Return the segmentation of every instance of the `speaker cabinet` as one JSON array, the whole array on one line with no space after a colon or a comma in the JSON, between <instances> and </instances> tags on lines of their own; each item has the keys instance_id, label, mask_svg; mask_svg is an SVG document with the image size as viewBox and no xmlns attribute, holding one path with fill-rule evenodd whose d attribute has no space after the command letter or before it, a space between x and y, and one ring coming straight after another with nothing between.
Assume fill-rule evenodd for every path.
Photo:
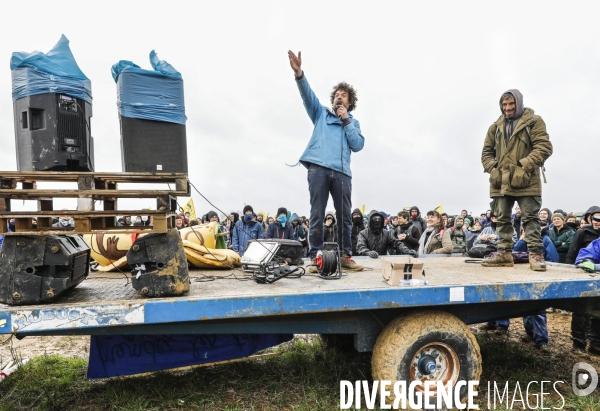
<instances>
[{"instance_id":1,"label":"speaker cabinet","mask_svg":"<svg viewBox=\"0 0 600 411\"><path fill-rule=\"evenodd\" d=\"M92 106L84 100L71 97L65 94L49 93L28 96L13 102L18 171L94 171L94 164L93 139L91 135L91 128Z\"/></svg>"},{"instance_id":2,"label":"speaker cabinet","mask_svg":"<svg viewBox=\"0 0 600 411\"><path fill-rule=\"evenodd\" d=\"M0 302L12 305L24 305L44 303L50 302L79 284L88 276L90 263L90 248L79 235L67 235L65 236L5 236L0 255Z\"/></svg>"},{"instance_id":3,"label":"speaker cabinet","mask_svg":"<svg viewBox=\"0 0 600 411\"><path fill-rule=\"evenodd\" d=\"M120 115L122 166L124 172L167 172L188 173L186 133L186 126L182 124L132 118Z\"/></svg>"}]
</instances>

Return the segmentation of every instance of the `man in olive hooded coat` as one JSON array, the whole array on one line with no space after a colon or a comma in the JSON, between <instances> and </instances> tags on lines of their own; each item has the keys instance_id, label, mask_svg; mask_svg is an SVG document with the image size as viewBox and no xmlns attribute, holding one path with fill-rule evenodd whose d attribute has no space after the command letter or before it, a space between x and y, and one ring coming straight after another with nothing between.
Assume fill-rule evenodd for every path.
<instances>
[{"instance_id":1,"label":"man in olive hooded coat","mask_svg":"<svg viewBox=\"0 0 600 411\"><path fill-rule=\"evenodd\" d=\"M517 89L511 89L502 94L500 101L500 107L502 114L498 120L489 127L483 147L481 160L485 172L490 174L490 192L492 211L497 215L498 253L489 258L484 259L483 266L512 266L514 262L511 254L513 243L513 228L511 222L512 207L516 201L519 205L522 213L522 225L525 231L525 240L528 246L530 266L534 271L545 271L546 267L543 257L543 246L540 223L538 214L542 203L542 193L540 169L553 152L544 121L529 108L524 107L522 94Z\"/></svg>"}]
</instances>

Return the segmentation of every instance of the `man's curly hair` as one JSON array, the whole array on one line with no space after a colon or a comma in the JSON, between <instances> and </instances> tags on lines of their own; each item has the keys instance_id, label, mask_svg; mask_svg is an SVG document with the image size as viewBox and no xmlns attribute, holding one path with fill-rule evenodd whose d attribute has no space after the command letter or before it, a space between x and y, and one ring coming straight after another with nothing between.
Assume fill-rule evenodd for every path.
<instances>
[{"instance_id":1,"label":"man's curly hair","mask_svg":"<svg viewBox=\"0 0 600 411\"><path fill-rule=\"evenodd\" d=\"M337 91L342 90L348 93L348 97L349 105L348 112L352 111L356 108L356 104L358 100L357 96L357 92L352 85L345 82L341 82L333 87L333 90L330 96L331 104L335 111L334 104L335 95Z\"/></svg>"}]
</instances>

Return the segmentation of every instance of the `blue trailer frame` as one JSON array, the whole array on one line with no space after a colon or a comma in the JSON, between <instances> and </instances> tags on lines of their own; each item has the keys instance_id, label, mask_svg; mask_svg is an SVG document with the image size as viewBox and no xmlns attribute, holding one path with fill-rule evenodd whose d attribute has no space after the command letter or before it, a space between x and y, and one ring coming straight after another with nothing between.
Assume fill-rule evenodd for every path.
<instances>
[{"instance_id":1,"label":"blue trailer frame","mask_svg":"<svg viewBox=\"0 0 600 411\"><path fill-rule=\"evenodd\" d=\"M550 264L547 273L532 272L526 264L509 268L483 268L476 264L464 264L465 257L425 258L426 273L431 285L418 287L392 287L381 281L381 260L359 259L372 271L350 274L340 280L328 281L314 276L297 279L283 279L271 285L232 281L193 282L191 293L178 297L151 299L143 298L120 284L124 279L120 273L93 274L76 289L53 304L37 306L8 306L0 304L0 334L14 333L18 338L40 335L116 335L139 334L220 334L239 333L354 334L355 349L363 352L372 350L379 334L389 322L405 313L427 310L441 310L451 313L467 324L524 316L551 307L600 316L600 282L598 277L570 266ZM217 275L214 271L194 271L190 272L191 279ZM97 295L109 295L103 299ZM107 288L118 290L111 293Z\"/></svg>"}]
</instances>

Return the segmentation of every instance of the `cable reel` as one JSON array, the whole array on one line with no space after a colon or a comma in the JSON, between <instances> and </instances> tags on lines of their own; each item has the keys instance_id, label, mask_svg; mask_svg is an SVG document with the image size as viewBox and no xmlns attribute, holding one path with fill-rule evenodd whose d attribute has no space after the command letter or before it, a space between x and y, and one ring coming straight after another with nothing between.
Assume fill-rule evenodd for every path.
<instances>
[{"instance_id":1,"label":"cable reel","mask_svg":"<svg viewBox=\"0 0 600 411\"><path fill-rule=\"evenodd\" d=\"M316 257L316 265L319 277L326 279L337 279L341 278L342 273L339 247L337 243L324 243L324 250L319 250Z\"/></svg>"}]
</instances>

